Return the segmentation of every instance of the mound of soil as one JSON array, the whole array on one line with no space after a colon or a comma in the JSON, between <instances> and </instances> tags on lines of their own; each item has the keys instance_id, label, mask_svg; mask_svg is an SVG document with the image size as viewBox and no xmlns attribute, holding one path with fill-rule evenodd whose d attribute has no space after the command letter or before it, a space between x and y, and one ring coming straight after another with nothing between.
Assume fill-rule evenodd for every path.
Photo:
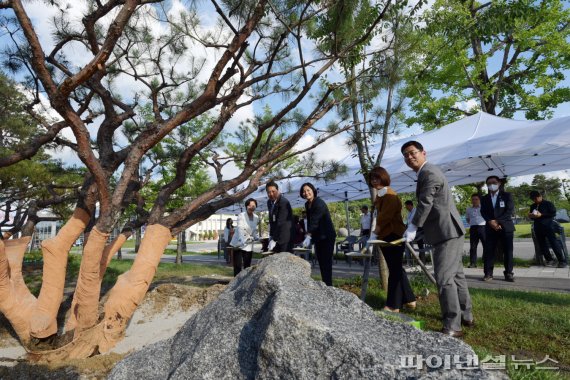
<instances>
[{"instance_id":1,"label":"mound of soil","mask_svg":"<svg viewBox=\"0 0 570 380\"><path fill-rule=\"evenodd\" d=\"M46 365L38 365L27 362L25 358L25 351L16 338L7 320L0 315L0 379L104 379L113 366L128 353L140 349L145 346L170 337L174 335L192 315L216 298L224 289L226 285L216 284L205 288L162 281L147 293L143 302L136 311L126 331L126 336L110 353L89 358L70 360L62 363Z\"/></svg>"}]
</instances>

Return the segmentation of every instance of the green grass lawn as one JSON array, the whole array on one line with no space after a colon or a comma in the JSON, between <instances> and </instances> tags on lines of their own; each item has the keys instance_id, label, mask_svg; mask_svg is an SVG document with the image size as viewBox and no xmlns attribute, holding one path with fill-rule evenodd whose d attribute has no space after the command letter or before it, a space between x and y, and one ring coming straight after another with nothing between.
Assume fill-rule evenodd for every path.
<instances>
[{"instance_id":1,"label":"green grass lawn","mask_svg":"<svg viewBox=\"0 0 570 380\"><path fill-rule=\"evenodd\" d=\"M217 265L191 264L185 264L179 265L172 263L159 263L154 279L156 281L171 278L191 276L201 276L214 274L226 276L233 276L233 268ZM105 289L111 287L116 281L119 275L129 270L133 264L133 260L121 260L113 259L109 265L103 278L102 285ZM42 267L41 264L25 264L23 272L25 281L34 296L38 295L41 287L42 275L41 271ZM66 285L73 287L78 275L81 261L81 257L77 255L70 255L68 261L66 276Z\"/></svg>"},{"instance_id":2,"label":"green grass lawn","mask_svg":"<svg viewBox=\"0 0 570 380\"><path fill-rule=\"evenodd\" d=\"M518 224L516 225L515 226L515 238L531 238L531 224ZM562 223L563 228L564 226L565 232L566 234L570 233L570 223Z\"/></svg>"},{"instance_id":3,"label":"green grass lawn","mask_svg":"<svg viewBox=\"0 0 570 380\"><path fill-rule=\"evenodd\" d=\"M548 355L560 363L554 365L564 369L563 371L517 369L511 364L507 372L512 379L559 379L570 378L570 352L569 348L570 338L570 294L478 289L470 289L476 323L475 328L466 330L465 342L471 345L481 360L486 356L506 355L509 363L512 354L516 360L530 359L537 363ZM419 277L410 280L415 293L422 294L422 290L427 287L431 294L418 300L416 310L405 313L415 319L424 321L426 330L437 331L441 329L440 308L435 287ZM380 287L377 279L371 279L369 285L365 302L374 309L379 310L385 305L386 294ZM357 277L349 280L336 280L334 285L360 295L361 278ZM551 362L544 366L554 366Z\"/></svg>"},{"instance_id":4,"label":"green grass lawn","mask_svg":"<svg viewBox=\"0 0 570 380\"><path fill-rule=\"evenodd\" d=\"M172 263L160 263L157 269L154 280L165 280L163 279L185 276L203 276L213 274L227 276L233 276L233 268L217 265L191 264L184 264L179 265ZM118 276L131 268L133 261L131 260L119 260L113 259L110 264L105 274L103 282L104 284L111 285L115 283Z\"/></svg>"}]
</instances>

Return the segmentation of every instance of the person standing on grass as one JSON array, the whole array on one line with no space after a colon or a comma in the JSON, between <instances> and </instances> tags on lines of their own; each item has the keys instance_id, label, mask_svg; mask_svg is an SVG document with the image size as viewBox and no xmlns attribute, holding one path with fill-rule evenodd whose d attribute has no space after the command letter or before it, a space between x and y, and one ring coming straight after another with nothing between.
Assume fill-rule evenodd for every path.
<instances>
[{"instance_id":1,"label":"person standing on grass","mask_svg":"<svg viewBox=\"0 0 570 380\"><path fill-rule=\"evenodd\" d=\"M463 337L462 325L469 327L474 326L474 321L471 298L463 270L462 257L465 231L446 178L443 173L437 166L427 162L426 153L422 145L416 141L408 141L400 148L406 163L418 176L416 193L417 205L415 214L408 226L404 235L405 240L411 243L415 238L416 232L419 227L424 227L424 240L433 246L434 273L438 288L443 324L442 333L455 337Z\"/></svg>"},{"instance_id":2,"label":"person standing on grass","mask_svg":"<svg viewBox=\"0 0 570 380\"><path fill-rule=\"evenodd\" d=\"M257 206L257 201L252 198L245 200L246 211L239 213L237 220L237 226L231 244L234 248L234 276L238 275L242 269L242 263L244 269L250 267L251 265L253 249L253 242L259 240L258 229L259 221L259 217L254 213Z\"/></svg>"},{"instance_id":3,"label":"person standing on grass","mask_svg":"<svg viewBox=\"0 0 570 380\"><path fill-rule=\"evenodd\" d=\"M403 222L402 215L402 205L401 201L393 189L389 187L391 181L388 172L382 167L374 167L369 174L369 184L378 191L374 204L377 212L377 219L374 231L370 235L370 240L374 240L378 239L389 242L401 239L406 228ZM415 309L416 305L416 298L411 287L406 273L403 267L403 261L404 245L394 245L392 246L383 246L381 249L389 270L387 298L384 310L398 313L403 305L410 309Z\"/></svg>"},{"instance_id":4,"label":"person standing on grass","mask_svg":"<svg viewBox=\"0 0 570 380\"><path fill-rule=\"evenodd\" d=\"M479 194L476 193L471 195L471 199L472 207L468 207L466 211L466 220L470 227L470 263L469 268L477 268L477 247L480 240L482 245L484 248L486 242L485 227L486 222L485 221L481 214L481 200Z\"/></svg>"},{"instance_id":5,"label":"person standing on grass","mask_svg":"<svg viewBox=\"0 0 570 380\"><path fill-rule=\"evenodd\" d=\"M336 237L336 233L332 221L327 205L322 199L318 197L316 188L310 183L304 183L300 189L300 196L306 200L305 207L307 215L307 237L302 245L307 248L311 242L314 244L315 252L318 261L322 279L326 285L332 286L332 271L333 255Z\"/></svg>"}]
</instances>

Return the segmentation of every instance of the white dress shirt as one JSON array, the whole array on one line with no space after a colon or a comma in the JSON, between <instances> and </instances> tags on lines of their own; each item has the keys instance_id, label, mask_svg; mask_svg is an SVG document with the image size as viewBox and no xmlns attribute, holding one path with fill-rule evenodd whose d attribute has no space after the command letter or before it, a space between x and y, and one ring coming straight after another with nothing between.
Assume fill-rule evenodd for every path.
<instances>
[{"instance_id":1,"label":"white dress shirt","mask_svg":"<svg viewBox=\"0 0 570 380\"><path fill-rule=\"evenodd\" d=\"M481 208L480 206L478 207L468 207L466 211L466 217L467 221L470 225L471 226L481 225L485 225L485 221L483 217L481 215Z\"/></svg>"},{"instance_id":2,"label":"white dress shirt","mask_svg":"<svg viewBox=\"0 0 570 380\"><path fill-rule=\"evenodd\" d=\"M495 207L499 193L499 191L498 191L493 194L495 195L491 194L491 197L493 208Z\"/></svg>"},{"instance_id":3,"label":"white dress shirt","mask_svg":"<svg viewBox=\"0 0 570 380\"><path fill-rule=\"evenodd\" d=\"M361 229L368 230L372 229L371 228L371 215L368 213L361 215L360 221Z\"/></svg>"},{"instance_id":4,"label":"white dress shirt","mask_svg":"<svg viewBox=\"0 0 570 380\"><path fill-rule=\"evenodd\" d=\"M407 223L407 225L410 225L412 221L416 211L416 210L415 206L411 211L408 212Z\"/></svg>"}]
</instances>

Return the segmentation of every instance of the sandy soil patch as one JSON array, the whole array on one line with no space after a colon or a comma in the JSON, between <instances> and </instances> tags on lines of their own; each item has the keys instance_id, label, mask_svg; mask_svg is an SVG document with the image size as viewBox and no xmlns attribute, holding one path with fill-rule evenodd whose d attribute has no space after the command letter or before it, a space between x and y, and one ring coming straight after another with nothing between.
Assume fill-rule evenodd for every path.
<instances>
[{"instance_id":1,"label":"sandy soil patch","mask_svg":"<svg viewBox=\"0 0 570 380\"><path fill-rule=\"evenodd\" d=\"M189 318L219 295L226 286L218 283L226 281L218 279L189 278L185 283L197 284L202 287L176 283L162 282L153 286L135 313L126 331L126 336L110 353L79 360L71 360L55 365L38 365L28 363L25 359L25 350L19 343L4 317L0 318L0 379L104 379L113 366L128 353L140 349L145 346L173 336Z\"/></svg>"}]
</instances>

